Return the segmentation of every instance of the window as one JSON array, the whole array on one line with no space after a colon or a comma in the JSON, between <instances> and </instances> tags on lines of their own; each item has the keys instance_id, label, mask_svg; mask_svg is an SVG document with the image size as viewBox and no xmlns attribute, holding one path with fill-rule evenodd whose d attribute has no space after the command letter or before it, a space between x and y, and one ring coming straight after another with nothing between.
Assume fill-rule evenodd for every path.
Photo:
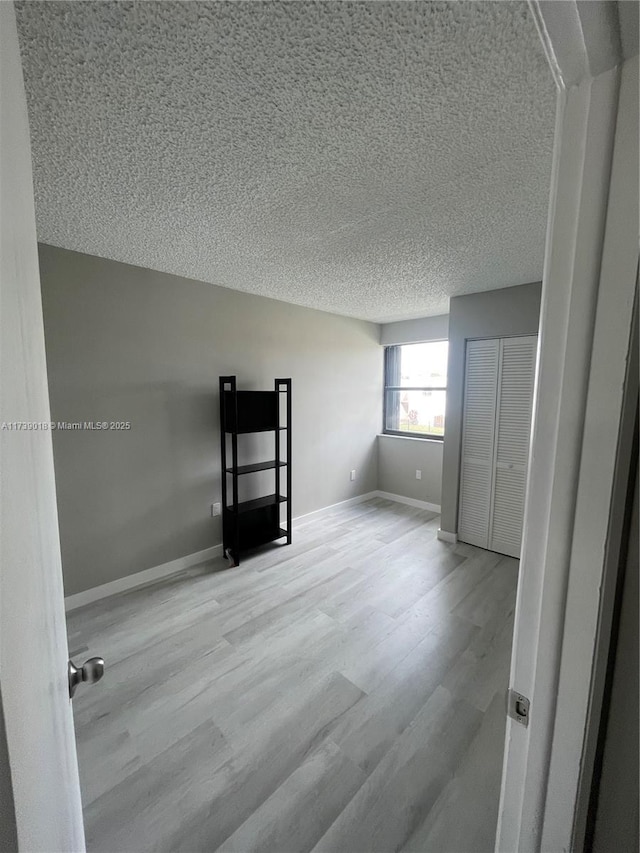
<instances>
[{"instance_id":1,"label":"window","mask_svg":"<svg viewBox=\"0 0 640 853\"><path fill-rule=\"evenodd\" d=\"M448 341L433 342L392 346L385 348L384 433L427 438L444 438Z\"/></svg>"}]
</instances>

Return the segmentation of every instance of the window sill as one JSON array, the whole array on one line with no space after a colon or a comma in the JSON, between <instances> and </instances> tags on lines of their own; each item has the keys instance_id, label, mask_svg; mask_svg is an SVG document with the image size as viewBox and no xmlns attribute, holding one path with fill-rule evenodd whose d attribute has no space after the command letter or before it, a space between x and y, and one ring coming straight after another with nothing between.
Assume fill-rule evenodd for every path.
<instances>
[{"instance_id":1,"label":"window sill","mask_svg":"<svg viewBox=\"0 0 640 853\"><path fill-rule=\"evenodd\" d=\"M411 436L407 436L384 433L380 433L377 437L388 439L397 439L403 441L409 441L423 443L430 443L442 446L444 442L443 439L429 438L422 438Z\"/></svg>"}]
</instances>

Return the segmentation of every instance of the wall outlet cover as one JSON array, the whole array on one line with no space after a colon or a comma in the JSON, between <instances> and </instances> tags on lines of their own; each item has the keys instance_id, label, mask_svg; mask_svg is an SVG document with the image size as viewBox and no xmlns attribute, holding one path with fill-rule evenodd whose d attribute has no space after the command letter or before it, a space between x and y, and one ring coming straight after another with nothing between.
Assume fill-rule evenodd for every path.
<instances>
[{"instance_id":1,"label":"wall outlet cover","mask_svg":"<svg viewBox=\"0 0 640 853\"><path fill-rule=\"evenodd\" d=\"M211 515L212 517L216 517L221 515L221 504L219 503L215 503L211 504Z\"/></svg>"},{"instance_id":2,"label":"wall outlet cover","mask_svg":"<svg viewBox=\"0 0 640 853\"><path fill-rule=\"evenodd\" d=\"M421 480L422 473L421 470L417 469L416 470L416 478L417 480Z\"/></svg>"},{"instance_id":3,"label":"wall outlet cover","mask_svg":"<svg viewBox=\"0 0 640 853\"><path fill-rule=\"evenodd\" d=\"M356 477L356 471L354 468L350 473L350 479L351 481L355 481Z\"/></svg>"}]
</instances>

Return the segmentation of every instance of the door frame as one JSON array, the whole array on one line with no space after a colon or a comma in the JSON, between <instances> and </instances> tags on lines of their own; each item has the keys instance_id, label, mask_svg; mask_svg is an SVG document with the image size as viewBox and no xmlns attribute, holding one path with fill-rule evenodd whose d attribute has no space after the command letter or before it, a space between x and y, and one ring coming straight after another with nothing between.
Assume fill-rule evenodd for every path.
<instances>
[{"instance_id":1,"label":"door frame","mask_svg":"<svg viewBox=\"0 0 640 853\"><path fill-rule=\"evenodd\" d=\"M582 804L592 771L590 747L594 722L599 718L596 664L607 637L600 623L608 608L608 556L618 545L611 513L615 505L616 471L628 452L623 421L628 388L638 253L637 55L624 57L617 3L529 0L558 89L556 128L545 260L531 454L509 686L531 699L528 728L508 718L507 723L496 849L505 853L582 849L585 814Z\"/></svg>"},{"instance_id":2,"label":"door frame","mask_svg":"<svg viewBox=\"0 0 640 853\"><path fill-rule=\"evenodd\" d=\"M2 394L0 398L0 444L2 453L0 615L0 817L2 824L0 837L7 850L82 853L85 842L73 720L70 702L67 667L68 655L47 376L27 108L13 2L0 2L0 269Z\"/></svg>"}]
</instances>

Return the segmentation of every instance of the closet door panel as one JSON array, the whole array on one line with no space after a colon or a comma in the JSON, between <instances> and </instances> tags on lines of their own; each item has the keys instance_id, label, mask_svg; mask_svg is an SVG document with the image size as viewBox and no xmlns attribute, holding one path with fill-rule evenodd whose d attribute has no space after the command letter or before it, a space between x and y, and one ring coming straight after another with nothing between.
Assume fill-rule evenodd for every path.
<instances>
[{"instance_id":1,"label":"closet door panel","mask_svg":"<svg viewBox=\"0 0 640 853\"><path fill-rule=\"evenodd\" d=\"M461 541L487 548L488 544L495 435L495 420L499 354L499 340L468 341L466 353L463 426L458 537Z\"/></svg>"},{"instance_id":2,"label":"closet door panel","mask_svg":"<svg viewBox=\"0 0 640 853\"><path fill-rule=\"evenodd\" d=\"M497 413L496 462L517 465L526 470L529 454L529 450L537 337L532 337L502 339L502 358Z\"/></svg>"},{"instance_id":3,"label":"closet door panel","mask_svg":"<svg viewBox=\"0 0 640 853\"><path fill-rule=\"evenodd\" d=\"M491 486L491 470L489 465L467 461L464 470L464 478L461 489L458 538L461 541L484 548L488 548L489 513Z\"/></svg>"},{"instance_id":4,"label":"closet door panel","mask_svg":"<svg viewBox=\"0 0 640 853\"><path fill-rule=\"evenodd\" d=\"M491 522L491 540L489 546L491 550L517 558L520 556L526 479L526 472L504 468L496 467L494 486L493 511Z\"/></svg>"},{"instance_id":5,"label":"closet door panel","mask_svg":"<svg viewBox=\"0 0 640 853\"><path fill-rule=\"evenodd\" d=\"M531 424L537 336L502 339L496 414L495 453L490 520L489 547L493 550L516 557L520 555Z\"/></svg>"}]
</instances>

